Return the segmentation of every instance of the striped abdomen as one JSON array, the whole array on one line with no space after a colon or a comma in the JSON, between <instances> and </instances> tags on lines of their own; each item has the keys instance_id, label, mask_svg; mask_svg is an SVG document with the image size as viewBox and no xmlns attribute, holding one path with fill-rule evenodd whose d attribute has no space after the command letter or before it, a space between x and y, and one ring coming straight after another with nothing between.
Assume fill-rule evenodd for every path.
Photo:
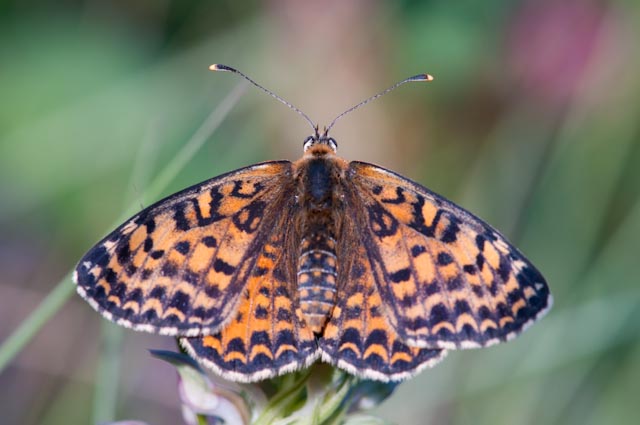
<instances>
[{"instance_id":1,"label":"striped abdomen","mask_svg":"<svg viewBox=\"0 0 640 425\"><path fill-rule=\"evenodd\" d=\"M335 303L337 268L335 249L335 240L329 235L319 232L306 237L302 240L298 262L297 280L301 309L308 324L315 333L321 332Z\"/></svg>"}]
</instances>

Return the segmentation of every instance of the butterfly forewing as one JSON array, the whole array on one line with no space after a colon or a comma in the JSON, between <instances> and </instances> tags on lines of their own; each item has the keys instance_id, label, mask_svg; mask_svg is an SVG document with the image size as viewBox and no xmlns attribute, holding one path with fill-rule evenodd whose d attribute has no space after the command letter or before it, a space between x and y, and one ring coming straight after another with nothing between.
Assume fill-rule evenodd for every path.
<instances>
[{"instance_id":1,"label":"butterfly forewing","mask_svg":"<svg viewBox=\"0 0 640 425\"><path fill-rule=\"evenodd\" d=\"M359 162L351 162L349 176L358 198L352 201L354 207L366 211L366 218L359 223L376 287L380 294L387 319L400 338L409 345L428 348L464 348L489 345L515 336L550 307L551 299L546 282L539 272L498 232L468 212L425 188L383 168Z\"/></svg>"},{"instance_id":2,"label":"butterfly forewing","mask_svg":"<svg viewBox=\"0 0 640 425\"><path fill-rule=\"evenodd\" d=\"M97 310L110 320L135 329L175 335L193 336L213 333L232 319L258 254L262 250L268 231L266 223L270 209L287 185L291 186L290 162L282 161L254 165L207 181L173 195L140 212L105 238L87 253L77 266L74 276L78 292Z\"/></svg>"}]
</instances>

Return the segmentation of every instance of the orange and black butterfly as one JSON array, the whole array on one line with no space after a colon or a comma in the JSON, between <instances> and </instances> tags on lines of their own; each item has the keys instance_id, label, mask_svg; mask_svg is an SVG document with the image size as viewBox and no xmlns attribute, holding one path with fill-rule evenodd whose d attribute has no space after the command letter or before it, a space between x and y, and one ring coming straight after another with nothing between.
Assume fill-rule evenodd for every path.
<instances>
[{"instance_id":1,"label":"orange and black butterfly","mask_svg":"<svg viewBox=\"0 0 640 425\"><path fill-rule=\"evenodd\" d=\"M314 126L314 134L304 141L304 156L296 162L274 161L253 165L214 178L170 196L139 212L92 248L80 262L73 277L80 295L107 319L136 330L179 336L186 352L228 380L247 382L257 381L303 368L320 358L352 374L379 381L402 380L442 359L447 350L487 346L513 338L551 307L551 296L544 278L532 264L496 230L467 211L422 186L384 168L361 162L347 162L336 155L337 143L327 133L339 117L321 134L305 114L268 92L303 115ZM429 81L429 75L419 75L398 83L384 93L408 81ZM211 69L234 72L263 88L235 69L215 64Z\"/></svg>"}]
</instances>

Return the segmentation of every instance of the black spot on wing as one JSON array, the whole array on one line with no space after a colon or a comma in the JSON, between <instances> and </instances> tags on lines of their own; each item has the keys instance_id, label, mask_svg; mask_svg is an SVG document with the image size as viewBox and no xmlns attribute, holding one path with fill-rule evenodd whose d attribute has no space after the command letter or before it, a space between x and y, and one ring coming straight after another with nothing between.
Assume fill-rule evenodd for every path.
<instances>
[{"instance_id":1,"label":"black spot on wing","mask_svg":"<svg viewBox=\"0 0 640 425\"><path fill-rule=\"evenodd\" d=\"M181 241L175 245L175 250L180 253L180 254L185 255L189 252L190 248L190 243L187 241Z\"/></svg>"},{"instance_id":2,"label":"black spot on wing","mask_svg":"<svg viewBox=\"0 0 640 425\"><path fill-rule=\"evenodd\" d=\"M115 284L117 280L117 275L113 269L109 267L105 270L103 277L107 283L111 284Z\"/></svg>"},{"instance_id":3,"label":"black spot on wing","mask_svg":"<svg viewBox=\"0 0 640 425\"><path fill-rule=\"evenodd\" d=\"M281 322L279 321L291 322L292 318L292 316L290 310L282 308L279 308L276 315L277 321Z\"/></svg>"},{"instance_id":4,"label":"black spot on wing","mask_svg":"<svg viewBox=\"0 0 640 425\"><path fill-rule=\"evenodd\" d=\"M99 267L103 268L107 266L109 262L110 256L104 245L100 245L95 247L90 251L87 254L80 263L80 268L84 267L83 263L88 262Z\"/></svg>"},{"instance_id":5,"label":"black spot on wing","mask_svg":"<svg viewBox=\"0 0 640 425\"><path fill-rule=\"evenodd\" d=\"M262 306L257 306L254 312L254 317L257 319L266 319L268 316L268 309Z\"/></svg>"},{"instance_id":6,"label":"black spot on wing","mask_svg":"<svg viewBox=\"0 0 640 425\"><path fill-rule=\"evenodd\" d=\"M475 266L471 264L466 264L468 265L464 265L463 268L464 272L471 275L475 275L477 270Z\"/></svg>"},{"instance_id":7,"label":"black spot on wing","mask_svg":"<svg viewBox=\"0 0 640 425\"><path fill-rule=\"evenodd\" d=\"M422 245L416 245L411 248L411 253L413 257L416 257L426 252L426 247Z\"/></svg>"},{"instance_id":8,"label":"black spot on wing","mask_svg":"<svg viewBox=\"0 0 640 425\"><path fill-rule=\"evenodd\" d=\"M172 307L175 308L183 313L187 313L189 309L190 303L190 299L189 295L181 291L177 291L173 296L170 301L168 307Z\"/></svg>"},{"instance_id":9,"label":"black spot on wing","mask_svg":"<svg viewBox=\"0 0 640 425\"><path fill-rule=\"evenodd\" d=\"M359 319L362 315L362 307L358 306L353 306L349 307L346 307L344 313L346 320Z\"/></svg>"},{"instance_id":10,"label":"black spot on wing","mask_svg":"<svg viewBox=\"0 0 640 425\"><path fill-rule=\"evenodd\" d=\"M219 212L220 203L224 196L220 192L220 188L216 186L210 189L211 200L209 203L209 215L204 217L200 208L197 197L192 197L177 203L172 206L173 212L173 217L177 230L186 231L194 227L201 227L206 226L226 218L227 217ZM187 217L187 211L195 215L196 222L190 221Z\"/></svg>"},{"instance_id":11,"label":"black spot on wing","mask_svg":"<svg viewBox=\"0 0 640 425\"><path fill-rule=\"evenodd\" d=\"M123 241L118 247L116 252L117 258L119 264L124 264L130 261L131 256L131 252L129 248L129 244L128 241Z\"/></svg>"},{"instance_id":12,"label":"black spot on wing","mask_svg":"<svg viewBox=\"0 0 640 425\"><path fill-rule=\"evenodd\" d=\"M411 204L413 211L412 215L413 219L409 224L409 226L427 237L434 237L436 228L441 218L444 211L442 209L438 209L432 222L428 225L424 222L423 212L423 208L426 202L425 198L418 194L416 201Z\"/></svg>"},{"instance_id":13,"label":"black spot on wing","mask_svg":"<svg viewBox=\"0 0 640 425\"><path fill-rule=\"evenodd\" d=\"M206 247L213 248L217 246L217 241L215 237L211 236L207 236L202 239L202 242Z\"/></svg>"},{"instance_id":14,"label":"black spot on wing","mask_svg":"<svg viewBox=\"0 0 640 425\"><path fill-rule=\"evenodd\" d=\"M232 219L235 226L242 231L246 233L252 233L257 230L261 221L264 211L266 207L266 203L262 201L254 201L242 208L238 213L234 214Z\"/></svg>"},{"instance_id":15,"label":"black spot on wing","mask_svg":"<svg viewBox=\"0 0 640 425\"><path fill-rule=\"evenodd\" d=\"M174 207L174 213L173 218L177 229L183 231L188 231L191 227L188 221L185 214L186 202L179 202Z\"/></svg>"},{"instance_id":16,"label":"black spot on wing","mask_svg":"<svg viewBox=\"0 0 640 425\"><path fill-rule=\"evenodd\" d=\"M227 353L232 352L238 352L242 354L246 354L246 350L244 342L241 338L234 338L228 342L225 352Z\"/></svg>"},{"instance_id":17,"label":"black spot on wing","mask_svg":"<svg viewBox=\"0 0 640 425\"><path fill-rule=\"evenodd\" d=\"M220 272L226 275L232 275L234 272L236 268L221 259L217 258L214 262L213 266L216 272Z\"/></svg>"},{"instance_id":18,"label":"black spot on wing","mask_svg":"<svg viewBox=\"0 0 640 425\"><path fill-rule=\"evenodd\" d=\"M451 291L455 291L461 289L463 286L463 280L461 276L460 275L456 275L447 281L447 290Z\"/></svg>"},{"instance_id":19,"label":"black spot on wing","mask_svg":"<svg viewBox=\"0 0 640 425\"><path fill-rule=\"evenodd\" d=\"M453 216L448 214L447 217L449 219L449 223L443 233L441 237L441 241L447 243L451 243L457 241L457 235L460 230L459 224L459 220Z\"/></svg>"},{"instance_id":20,"label":"black spot on wing","mask_svg":"<svg viewBox=\"0 0 640 425\"><path fill-rule=\"evenodd\" d=\"M249 182L238 181L234 181L234 186L231 192L231 196L239 198L249 199L254 197L264 189L264 185L258 182L252 184ZM246 190L251 187L251 192Z\"/></svg>"},{"instance_id":21,"label":"black spot on wing","mask_svg":"<svg viewBox=\"0 0 640 425\"><path fill-rule=\"evenodd\" d=\"M170 261L167 261L162 265L161 272L163 276L168 277L172 277L176 276L178 269L178 265Z\"/></svg>"},{"instance_id":22,"label":"black spot on wing","mask_svg":"<svg viewBox=\"0 0 640 425\"><path fill-rule=\"evenodd\" d=\"M149 218L145 223L147 234L150 234L154 232L156 228L156 223L154 219L153 218Z\"/></svg>"},{"instance_id":23,"label":"black spot on wing","mask_svg":"<svg viewBox=\"0 0 640 425\"><path fill-rule=\"evenodd\" d=\"M406 202L406 198L404 194L404 190L400 187L396 187L396 197L394 198L387 198L381 199L381 202L388 204L401 204Z\"/></svg>"},{"instance_id":24,"label":"black spot on wing","mask_svg":"<svg viewBox=\"0 0 640 425\"><path fill-rule=\"evenodd\" d=\"M499 275L503 282L507 281L511 273L511 263L508 259L508 258L502 255L500 255L500 257L499 266L497 271Z\"/></svg>"},{"instance_id":25,"label":"black spot on wing","mask_svg":"<svg viewBox=\"0 0 640 425\"><path fill-rule=\"evenodd\" d=\"M157 286L150 291L149 296L151 298L153 298L161 300L165 297L166 291L165 287Z\"/></svg>"},{"instance_id":26,"label":"black spot on wing","mask_svg":"<svg viewBox=\"0 0 640 425\"><path fill-rule=\"evenodd\" d=\"M253 276L263 276L267 274L270 270L270 269L266 267L262 267L256 266L256 267L253 272Z\"/></svg>"},{"instance_id":27,"label":"black spot on wing","mask_svg":"<svg viewBox=\"0 0 640 425\"><path fill-rule=\"evenodd\" d=\"M386 347L388 341L387 334L384 330L380 329L376 329L370 332L365 341L365 346L368 346L372 344L378 344Z\"/></svg>"},{"instance_id":28,"label":"black spot on wing","mask_svg":"<svg viewBox=\"0 0 640 425\"><path fill-rule=\"evenodd\" d=\"M381 238L393 235L398 231L398 221L384 208L376 203L368 206L370 228L375 235Z\"/></svg>"},{"instance_id":29,"label":"black spot on wing","mask_svg":"<svg viewBox=\"0 0 640 425\"><path fill-rule=\"evenodd\" d=\"M454 261L452 256L449 253L445 252L440 252L437 257L437 261L439 265L445 266L452 263Z\"/></svg>"},{"instance_id":30,"label":"black spot on wing","mask_svg":"<svg viewBox=\"0 0 640 425\"><path fill-rule=\"evenodd\" d=\"M154 270L150 268L146 268L141 271L141 275L140 275L142 280L147 280L152 275Z\"/></svg>"},{"instance_id":31,"label":"black spot on wing","mask_svg":"<svg viewBox=\"0 0 640 425\"><path fill-rule=\"evenodd\" d=\"M265 331L256 331L251 334L250 344L253 345L251 346L262 344L267 346L270 347L271 343L269 336L269 334Z\"/></svg>"},{"instance_id":32,"label":"black spot on wing","mask_svg":"<svg viewBox=\"0 0 640 425\"><path fill-rule=\"evenodd\" d=\"M150 258L156 259L156 260L161 258L164 255L165 251L163 250L157 250L152 252L151 252L150 256L152 257Z\"/></svg>"},{"instance_id":33,"label":"black spot on wing","mask_svg":"<svg viewBox=\"0 0 640 425\"><path fill-rule=\"evenodd\" d=\"M405 268L390 274L389 278L392 282L397 283L408 281L411 276L411 269L409 268Z\"/></svg>"},{"instance_id":34,"label":"black spot on wing","mask_svg":"<svg viewBox=\"0 0 640 425\"><path fill-rule=\"evenodd\" d=\"M150 252L153 247L153 240L152 238L148 236L145 240L143 246L144 253L145 252Z\"/></svg>"}]
</instances>

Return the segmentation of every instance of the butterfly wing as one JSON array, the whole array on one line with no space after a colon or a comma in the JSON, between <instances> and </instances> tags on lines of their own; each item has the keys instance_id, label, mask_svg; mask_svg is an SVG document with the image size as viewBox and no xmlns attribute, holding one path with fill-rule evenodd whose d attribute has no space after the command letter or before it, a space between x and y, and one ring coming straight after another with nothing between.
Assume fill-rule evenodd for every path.
<instances>
[{"instance_id":1,"label":"butterfly wing","mask_svg":"<svg viewBox=\"0 0 640 425\"><path fill-rule=\"evenodd\" d=\"M170 335L194 336L214 333L232 319L246 285L279 211L269 206L278 203L284 192L292 189L291 162L279 161L254 165L220 176L179 192L141 211L106 237L87 253L76 268L74 278L79 294L107 319L134 329Z\"/></svg>"},{"instance_id":2,"label":"butterfly wing","mask_svg":"<svg viewBox=\"0 0 640 425\"><path fill-rule=\"evenodd\" d=\"M373 263L368 260L368 251L375 248L365 246L360 239L357 222L365 223L362 216L364 210L348 208L338 249L338 253L341 260L337 282L339 295L336 303L319 344L323 360L357 376L380 381L396 381L408 378L426 367L431 367L445 356L446 350L410 347L403 342L385 317L385 308L375 282L372 267Z\"/></svg>"},{"instance_id":3,"label":"butterfly wing","mask_svg":"<svg viewBox=\"0 0 640 425\"><path fill-rule=\"evenodd\" d=\"M460 207L423 187L388 170L367 163L351 162L349 172L353 193L347 196L351 203L360 203L354 209L363 209L366 213L363 219L356 223L376 285L381 297L387 320L403 341L410 345L426 348L466 348L490 345L514 337L548 310L551 305L551 296L545 280L532 264L496 230Z\"/></svg>"},{"instance_id":4,"label":"butterfly wing","mask_svg":"<svg viewBox=\"0 0 640 425\"><path fill-rule=\"evenodd\" d=\"M263 246L250 276L234 319L217 334L203 337L181 338L181 344L191 356L226 379L243 382L252 382L276 376L302 368L313 362L319 355L313 331L306 324L297 301L298 295L294 284L296 277L294 251L290 247L295 244L296 234L291 225L295 209L292 196L289 204L280 204L277 209L283 213L272 227L267 243Z\"/></svg>"}]
</instances>

